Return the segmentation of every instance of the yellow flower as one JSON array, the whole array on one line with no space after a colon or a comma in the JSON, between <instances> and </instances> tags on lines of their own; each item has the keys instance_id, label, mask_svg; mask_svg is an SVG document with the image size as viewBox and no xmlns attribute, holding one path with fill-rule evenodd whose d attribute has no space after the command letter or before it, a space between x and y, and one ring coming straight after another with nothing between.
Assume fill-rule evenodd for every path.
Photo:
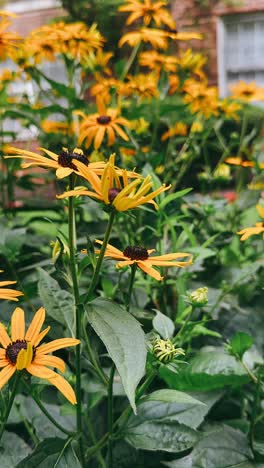
<instances>
[{"instance_id":1,"label":"yellow flower","mask_svg":"<svg viewBox=\"0 0 264 468\"><path fill-rule=\"evenodd\" d=\"M255 226L242 229L241 231L237 232L238 235L242 235L243 236L239 239L242 241L243 241L254 235L258 235L259 234L264 233L264 226L264 222L257 222L255 225ZM259 214L262 219L264 219L264 207L260 206L262 205L257 205L256 207ZM264 234L263 235L263 240L264 238Z\"/></svg>"},{"instance_id":2,"label":"yellow flower","mask_svg":"<svg viewBox=\"0 0 264 468\"><path fill-rule=\"evenodd\" d=\"M50 157L43 156L33 152L18 148L11 147L7 147L5 152L10 152L15 154L4 156L4 158L20 158L25 159L32 162L22 164L22 168L27 168L31 166L37 166L47 168L56 169L56 176L60 179L66 177L72 173L77 171L75 163L77 160L81 161L85 164L90 166L90 170L94 171L98 174L102 174L103 169L106 164L102 161L93 163L89 163L88 159L81 149L77 148L70 152L67 148L63 148L63 151L58 155L44 148L39 148Z\"/></svg>"},{"instance_id":3,"label":"yellow flower","mask_svg":"<svg viewBox=\"0 0 264 468\"><path fill-rule=\"evenodd\" d=\"M231 167L226 164L222 163L223 164L218 165L213 174L213 177L216 179L220 179L229 180L231 177L230 168Z\"/></svg>"},{"instance_id":4,"label":"yellow flower","mask_svg":"<svg viewBox=\"0 0 264 468\"><path fill-rule=\"evenodd\" d=\"M182 122L177 122L173 127L169 128L169 130L162 135L161 140L164 141L174 136L180 135L183 136L187 135L188 131L188 128L186 124Z\"/></svg>"},{"instance_id":5,"label":"yellow flower","mask_svg":"<svg viewBox=\"0 0 264 468\"><path fill-rule=\"evenodd\" d=\"M258 87L256 83L257 82L252 81L251 83L247 83L242 81L229 86L232 94L231 97L245 102L256 101L260 101L264 100L264 88L262 87Z\"/></svg>"},{"instance_id":6,"label":"yellow flower","mask_svg":"<svg viewBox=\"0 0 264 468\"><path fill-rule=\"evenodd\" d=\"M24 47L27 52L26 53L32 57L35 64L39 64L43 61L50 61L54 62L56 60L56 56L59 52L59 46L58 42L53 40L47 33L43 33L42 28L32 31L27 38L26 36L24 43Z\"/></svg>"},{"instance_id":7,"label":"yellow flower","mask_svg":"<svg viewBox=\"0 0 264 468\"><path fill-rule=\"evenodd\" d=\"M81 116L83 119L80 125L80 134L78 144L82 144L85 139L87 149L91 144L94 139L94 148L97 149L102 145L105 135L107 135L108 141L108 146L112 146L115 142L116 134L126 141L130 140L127 135L121 127L121 125L124 126L129 127L129 121L118 115L118 109L105 108L104 102L98 99L98 113L87 116L82 111L77 111L76 114Z\"/></svg>"},{"instance_id":8,"label":"yellow flower","mask_svg":"<svg viewBox=\"0 0 264 468\"><path fill-rule=\"evenodd\" d=\"M157 337L153 344L153 352L159 361L167 363L175 359L176 357L181 355L184 356L185 354L184 350L181 348L175 348L175 346L170 339L165 340L158 338Z\"/></svg>"},{"instance_id":9,"label":"yellow flower","mask_svg":"<svg viewBox=\"0 0 264 468\"><path fill-rule=\"evenodd\" d=\"M228 100L229 99L223 99L223 100L219 102L219 107L226 117L232 119L239 120L239 118L237 114L238 111L241 110L241 105L236 102Z\"/></svg>"},{"instance_id":10,"label":"yellow flower","mask_svg":"<svg viewBox=\"0 0 264 468\"><path fill-rule=\"evenodd\" d=\"M42 121L40 125L41 125L42 130L46 133L61 133L69 135L73 135L74 133L74 125L73 123L69 124L66 122L54 121L46 119Z\"/></svg>"},{"instance_id":11,"label":"yellow flower","mask_svg":"<svg viewBox=\"0 0 264 468\"><path fill-rule=\"evenodd\" d=\"M171 32L167 32L167 37L173 40L180 40L184 41L196 39L194 40L201 40L203 39L203 35L202 34L190 31L184 31L180 32L176 31L169 31Z\"/></svg>"},{"instance_id":12,"label":"yellow flower","mask_svg":"<svg viewBox=\"0 0 264 468\"><path fill-rule=\"evenodd\" d=\"M76 162L79 172L89 183L93 190L76 189L57 196L57 198L65 198L71 196L77 196L82 195L97 199L107 205L112 206L118 211L126 211L137 207L147 203L153 204L157 208L157 204L153 200L156 196L170 188L170 186L162 186L152 192L150 191L152 187L151 175L142 180L137 173L119 169L115 167L115 155L111 155L109 161L106 165L101 178L99 177L87 167L81 163ZM132 182L128 181L131 177L136 178Z\"/></svg>"},{"instance_id":13,"label":"yellow flower","mask_svg":"<svg viewBox=\"0 0 264 468\"><path fill-rule=\"evenodd\" d=\"M21 39L16 33L8 32L6 31L10 25L11 24L7 16L3 18L1 18L0 27L0 58L1 60L5 60L10 54L14 48L18 47L18 43ZM9 13L8 16L10 16Z\"/></svg>"},{"instance_id":14,"label":"yellow flower","mask_svg":"<svg viewBox=\"0 0 264 468\"><path fill-rule=\"evenodd\" d=\"M150 123L146 121L143 117L139 117L141 118L131 121L131 129L135 130L136 134L139 134L146 133L149 127Z\"/></svg>"},{"instance_id":15,"label":"yellow flower","mask_svg":"<svg viewBox=\"0 0 264 468\"><path fill-rule=\"evenodd\" d=\"M118 93L120 86L124 86L124 84L120 82L115 78L111 77L104 77L98 73L96 73L95 76L96 80L95 84L92 85L89 91L91 95L95 97L98 103L98 98L106 104L108 104L111 100L111 89L115 89Z\"/></svg>"},{"instance_id":16,"label":"yellow flower","mask_svg":"<svg viewBox=\"0 0 264 468\"><path fill-rule=\"evenodd\" d=\"M74 391L68 382L59 374L49 367L56 368L63 373L65 372L65 362L60 358L48 354L52 352L70 346L75 346L81 342L73 338L67 338L57 339L46 344L39 345L40 342L50 330L50 326L41 331L45 318L45 310L42 306L36 313L26 332L25 331L25 324L24 311L17 307L14 311L11 318L11 340L8 335L4 326L0 323L0 342L2 346L0 349L0 365L3 369L0 373L0 389L4 386L16 371L20 371L25 369L33 376L47 380L51 384L55 386L72 404L76 404L76 399Z\"/></svg>"},{"instance_id":17,"label":"yellow flower","mask_svg":"<svg viewBox=\"0 0 264 468\"><path fill-rule=\"evenodd\" d=\"M163 278L157 270L152 266L165 267L185 267L192 264L192 255L188 253L174 253L157 256L150 256L151 253L155 252L155 249L147 250L146 248L138 246L127 246L123 252L109 244L107 244L106 250L104 256L116 260L120 262L116 264L116 268L122 268L126 266L136 264L141 270L160 282ZM178 261L179 258L184 258L189 257L187 261ZM103 241L97 240L95 241L102 245ZM99 255L100 250L94 251Z\"/></svg>"},{"instance_id":18,"label":"yellow flower","mask_svg":"<svg viewBox=\"0 0 264 468\"><path fill-rule=\"evenodd\" d=\"M16 284L16 281L1 281L0 284L0 299L18 301L17 297L21 296L24 294L22 292L7 288L2 288L5 286L11 285L12 284ZM3 270L0 270L0 272L3 272Z\"/></svg>"},{"instance_id":19,"label":"yellow flower","mask_svg":"<svg viewBox=\"0 0 264 468\"><path fill-rule=\"evenodd\" d=\"M239 156L232 156L225 159L226 164L227 163L233 165L245 167L254 167L254 163L251 161L246 160L243 158Z\"/></svg>"},{"instance_id":20,"label":"yellow flower","mask_svg":"<svg viewBox=\"0 0 264 468\"><path fill-rule=\"evenodd\" d=\"M175 93L177 91L179 91L180 87L180 80L178 76L176 75L172 75L170 76L169 77L169 85L170 83L169 94L171 95Z\"/></svg>"},{"instance_id":21,"label":"yellow flower","mask_svg":"<svg viewBox=\"0 0 264 468\"><path fill-rule=\"evenodd\" d=\"M82 58L82 63L83 67L93 72L102 72L108 75L111 75L111 70L108 66L108 64L109 60L113 57L113 53L111 52L104 52L101 48L96 51L97 52L91 51L86 57L85 54Z\"/></svg>"},{"instance_id":22,"label":"yellow flower","mask_svg":"<svg viewBox=\"0 0 264 468\"><path fill-rule=\"evenodd\" d=\"M154 48L167 49L168 39L166 32L158 29L150 28L142 28L137 31L127 33L120 39L119 43L119 47L122 47L127 42L132 48L142 42L150 43Z\"/></svg>"},{"instance_id":23,"label":"yellow flower","mask_svg":"<svg viewBox=\"0 0 264 468\"><path fill-rule=\"evenodd\" d=\"M207 59L201 54L197 53L193 53L191 49L188 49L177 58L177 61L178 67L184 70L189 71L203 78L204 74L201 69L204 65L205 64Z\"/></svg>"},{"instance_id":24,"label":"yellow flower","mask_svg":"<svg viewBox=\"0 0 264 468\"><path fill-rule=\"evenodd\" d=\"M187 79L184 85L184 91L187 93L184 97L184 101L189 104L192 112L194 113L199 112L197 113L204 115L206 119L212 115L218 115L219 109L218 93L216 87L208 87L206 82L198 82L191 79Z\"/></svg>"},{"instance_id":25,"label":"yellow flower","mask_svg":"<svg viewBox=\"0 0 264 468\"><path fill-rule=\"evenodd\" d=\"M141 66L147 67L151 69L156 71L159 74L161 70L163 70L167 72L175 72L176 70L177 58L174 56L169 56L161 54L160 55L157 51L153 50L154 51L150 51L142 52L139 57L139 62Z\"/></svg>"},{"instance_id":26,"label":"yellow flower","mask_svg":"<svg viewBox=\"0 0 264 468\"><path fill-rule=\"evenodd\" d=\"M127 94L129 95L134 94L138 96L142 99L148 99L154 97L158 97L159 94L158 89L158 78L156 74L151 73L149 74L140 74L132 76L130 75L128 76L128 80L126 84Z\"/></svg>"},{"instance_id":27,"label":"yellow flower","mask_svg":"<svg viewBox=\"0 0 264 468\"><path fill-rule=\"evenodd\" d=\"M163 24L172 29L176 29L176 24L168 10L165 8L168 2L164 1L151 2L153 1L149 0L143 0L143 2L136 0L128 0L128 3L120 7L119 6L119 11L126 12L131 12L125 23L129 25L134 22L141 18L143 18L144 25L148 26L151 22L153 20L159 28Z\"/></svg>"},{"instance_id":28,"label":"yellow flower","mask_svg":"<svg viewBox=\"0 0 264 468\"><path fill-rule=\"evenodd\" d=\"M190 132L193 133L199 133L203 131L203 127L204 128L202 123L198 121L194 121L191 127Z\"/></svg>"}]
</instances>

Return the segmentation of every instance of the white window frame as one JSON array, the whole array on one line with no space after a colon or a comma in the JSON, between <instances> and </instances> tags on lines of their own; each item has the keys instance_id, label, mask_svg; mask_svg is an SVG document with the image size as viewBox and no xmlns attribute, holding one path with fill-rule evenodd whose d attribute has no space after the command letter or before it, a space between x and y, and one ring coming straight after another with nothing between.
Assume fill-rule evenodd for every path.
<instances>
[{"instance_id":1,"label":"white window frame","mask_svg":"<svg viewBox=\"0 0 264 468\"><path fill-rule=\"evenodd\" d=\"M61 2L58 0L10 0L4 5L3 9L11 12L19 14L34 11L57 8L61 7Z\"/></svg>"},{"instance_id":2,"label":"white window frame","mask_svg":"<svg viewBox=\"0 0 264 468\"><path fill-rule=\"evenodd\" d=\"M240 13L219 17L217 23L217 57L218 79L219 93L221 97L225 97L229 94L227 76L227 71L225 59L226 41L227 36L226 29L227 24L236 24L255 21L264 20L264 10L256 13ZM264 70L264 60L263 62L263 72ZM237 69L237 71L242 71L242 69ZM249 66L248 71L252 70Z\"/></svg>"}]
</instances>

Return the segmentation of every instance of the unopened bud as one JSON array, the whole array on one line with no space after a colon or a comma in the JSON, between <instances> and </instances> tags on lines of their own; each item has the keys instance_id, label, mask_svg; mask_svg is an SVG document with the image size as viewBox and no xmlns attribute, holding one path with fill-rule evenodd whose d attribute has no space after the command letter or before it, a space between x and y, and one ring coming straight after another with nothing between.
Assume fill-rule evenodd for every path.
<instances>
[{"instance_id":1,"label":"unopened bud","mask_svg":"<svg viewBox=\"0 0 264 468\"><path fill-rule=\"evenodd\" d=\"M195 307L200 307L205 306L208 302L208 298L207 294L208 292L208 288L206 287L202 287L200 288L199 288L190 293L189 294L189 299L191 304Z\"/></svg>"}]
</instances>

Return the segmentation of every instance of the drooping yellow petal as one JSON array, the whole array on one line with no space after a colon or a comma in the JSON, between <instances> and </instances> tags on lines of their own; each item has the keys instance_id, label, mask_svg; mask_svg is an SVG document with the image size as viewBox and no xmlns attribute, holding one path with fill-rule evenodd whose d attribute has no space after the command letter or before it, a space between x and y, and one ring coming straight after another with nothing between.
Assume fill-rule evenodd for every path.
<instances>
[{"instance_id":1,"label":"drooping yellow petal","mask_svg":"<svg viewBox=\"0 0 264 468\"><path fill-rule=\"evenodd\" d=\"M14 311L11 318L11 333L12 341L20 340L24 340L25 334L25 323L24 312L22 308L17 307Z\"/></svg>"},{"instance_id":2,"label":"drooping yellow petal","mask_svg":"<svg viewBox=\"0 0 264 468\"><path fill-rule=\"evenodd\" d=\"M55 372L50 369L47 368L42 365L37 365L33 362L27 366L27 371L31 374L36 377L45 379L47 380L54 377Z\"/></svg>"},{"instance_id":3,"label":"drooping yellow petal","mask_svg":"<svg viewBox=\"0 0 264 468\"><path fill-rule=\"evenodd\" d=\"M57 339L52 341L49 343L39 346L36 351L36 357L40 355L41 354L47 354L54 351L71 346L75 346L79 344L80 340L73 338L60 338L62 339Z\"/></svg>"},{"instance_id":4,"label":"drooping yellow petal","mask_svg":"<svg viewBox=\"0 0 264 468\"><path fill-rule=\"evenodd\" d=\"M31 343L27 343L27 349L21 349L18 354L17 358L16 365L17 370L21 370L26 368L31 364L33 356L33 347Z\"/></svg>"},{"instance_id":5,"label":"drooping yellow petal","mask_svg":"<svg viewBox=\"0 0 264 468\"><path fill-rule=\"evenodd\" d=\"M61 376L58 374L54 374L57 376L49 380L49 382L57 388L65 397L70 403L75 404L77 403L76 397L73 389L69 383Z\"/></svg>"},{"instance_id":6,"label":"drooping yellow petal","mask_svg":"<svg viewBox=\"0 0 264 468\"><path fill-rule=\"evenodd\" d=\"M8 335L4 326L0 323L0 342L5 349L11 342L11 341Z\"/></svg>"},{"instance_id":7,"label":"drooping yellow petal","mask_svg":"<svg viewBox=\"0 0 264 468\"><path fill-rule=\"evenodd\" d=\"M36 347L39 344L49 331L51 327L49 326L40 333L39 334L34 340L32 344Z\"/></svg>"},{"instance_id":8,"label":"drooping yellow petal","mask_svg":"<svg viewBox=\"0 0 264 468\"><path fill-rule=\"evenodd\" d=\"M0 389L3 387L12 376L15 372L16 371L16 367L9 364L0 372Z\"/></svg>"},{"instance_id":9,"label":"drooping yellow petal","mask_svg":"<svg viewBox=\"0 0 264 468\"><path fill-rule=\"evenodd\" d=\"M61 179L68 176L72 173L73 173L73 169L65 167L59 167L56 171L56 175L58 179Z\"/></svg>"},{"instance_id":10,"label":"drooping yellow petal","mask_svg":"<svg viewBox=\"0 0 264 468\"><path fill-rule=\"evenodd\" d=\"M45 310L42 306L36 313L33 318L31 323L26 333L25 338L26 340L31 342L34 346L34 342L36 338L37 338L45 319Z\"/></svg>"},{"instance_id":11,"label":"drooping yellow petal","mask_svg":"<svg viewBox=\"0 0 264 468\"><path fill-rule=\"evenodd\" d=\"M153 268L142 261L138 261L137 263L140 268L146 273L150 276L159 281L163 280L163 278L158 271Z\"/></svg>"}]
</instances>

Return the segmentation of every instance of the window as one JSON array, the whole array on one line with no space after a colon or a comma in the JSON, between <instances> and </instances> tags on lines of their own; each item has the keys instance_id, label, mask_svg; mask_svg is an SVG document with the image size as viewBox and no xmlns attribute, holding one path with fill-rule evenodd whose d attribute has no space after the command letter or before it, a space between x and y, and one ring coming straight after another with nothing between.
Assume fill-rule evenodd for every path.
<instances>
[{"instance_id":1,"label":"window","mask_svg":"<svg viewBox=\"0 0 264 468\"><path fill-rule=\"evenodd\" d=\"M218 28L218 69L220 96L227 96L229 93L229 85L240 80L248 82L255 81L260 86L264 86L264 60L263 56L264 44L264 12L252 14L239 14L232 16L223 17L219 19Z\"/></svg>"}]
</instances>

